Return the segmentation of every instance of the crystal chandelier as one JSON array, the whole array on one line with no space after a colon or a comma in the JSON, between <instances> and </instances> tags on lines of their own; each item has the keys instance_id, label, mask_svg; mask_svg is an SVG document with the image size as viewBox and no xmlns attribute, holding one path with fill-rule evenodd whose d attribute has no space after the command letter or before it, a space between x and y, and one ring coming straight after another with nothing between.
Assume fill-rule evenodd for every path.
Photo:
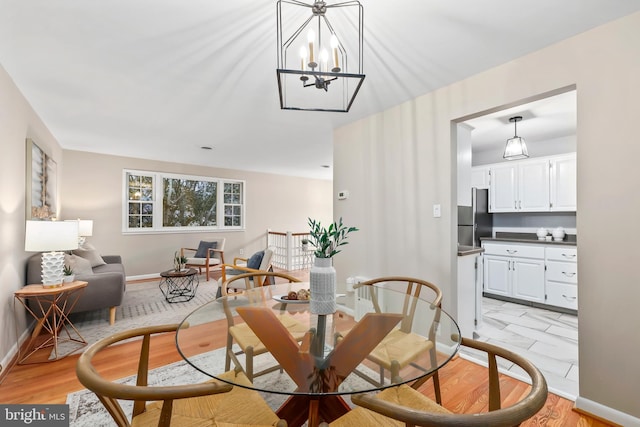
<instances>
[{"instance_id":1,"label":"crystal chandelier","mask_svg":"<svg viewBox=\"0 0 640 427\"><path fill-rule=\"evenodd\" d=\"M340 112L348 112L364 80L362 61L363 37L363 9L359 1L349 1L332 4L317 0L312 5L296 0L277 0L277 26L278 60L277 74L280 104L281 109Z\"/></svg>"}]
</instances>

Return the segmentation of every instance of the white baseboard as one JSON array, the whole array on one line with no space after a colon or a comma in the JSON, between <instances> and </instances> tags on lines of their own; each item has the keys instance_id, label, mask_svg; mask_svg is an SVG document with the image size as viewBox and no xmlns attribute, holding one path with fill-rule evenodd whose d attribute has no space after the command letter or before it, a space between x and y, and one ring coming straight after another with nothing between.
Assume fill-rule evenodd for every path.
<instances>
[{"instance_id":1,"label":"white baseboard","mask_svg":"<svg viewBox=\"0 0 640 427\"><path fill-rule=\"evenodd\" d=\"M580 410L625 427L640 427L640 418L634 417L630 415L590 400L580 396L578 396L575 401L575 407Z\"/></svg>"},{"instance_id":2,"label":"white baseboard","mask_svg":"<svg viewBox=\"0 0 640 427\"><path fill-rule=\"evenodd\" d=\"M13 345L5 356L0 362L3 369L3 371L7 369L9 365L18 352L18 347L22 345L29 337L31 334L31 330L35 320L34 320L29 323L28 327L27 327L23 332L18 339L16 344Z\"/></svg>"},{"instance_id":3,"label":"white baseboard","mask_svg":"<svg viewBox=\"0 0 640 427\"><path fill-rule=\"evenodd\" d=\"M149 274L130 276L126 276L126 281L144 280L151 279L157 279L161 277L159 273L151 273L153 274Z\"/></svg>"}]
</instances>

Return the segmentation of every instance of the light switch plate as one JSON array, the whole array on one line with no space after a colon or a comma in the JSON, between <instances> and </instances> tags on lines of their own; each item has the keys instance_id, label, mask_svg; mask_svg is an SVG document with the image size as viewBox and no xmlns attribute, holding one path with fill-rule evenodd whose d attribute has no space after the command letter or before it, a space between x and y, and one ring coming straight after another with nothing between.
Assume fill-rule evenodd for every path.
<instances>
[{"instance_id":1,"label":"light switch plate","mask_svg":"<svg viewBox=\"0 0 640 427\"><path fill-rule=\"evenodd\" d=\"M434 204L433 207L433 216L434 218L438 218L441 217L441 205L439 204Z\"/></svg>"}]
</instances>

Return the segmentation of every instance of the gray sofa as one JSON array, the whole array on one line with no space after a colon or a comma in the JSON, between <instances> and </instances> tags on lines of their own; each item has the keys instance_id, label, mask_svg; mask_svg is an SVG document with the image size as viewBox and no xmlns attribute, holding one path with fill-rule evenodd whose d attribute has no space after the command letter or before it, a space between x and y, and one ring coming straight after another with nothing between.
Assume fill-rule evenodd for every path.
<instances>
[{"instance_id":1,"label":"gray sofa","mask_svg":"<svg viewBox=\"0 0 640 427\"><path fill-rule=\"evenodd\" d=\"M75 280L88 282L88 284L71 313L90 311L105 308L110 308L109 319L110 324L115 323L115 315L116 307L122 303L126 287L126 278L123 264L120 255L108 255L101 258L107 263L92 268L92 273L76 274ZM26 272L27 284L41 283L41 254L37 253L28 259Z\"/></svg>"}]
</instances>

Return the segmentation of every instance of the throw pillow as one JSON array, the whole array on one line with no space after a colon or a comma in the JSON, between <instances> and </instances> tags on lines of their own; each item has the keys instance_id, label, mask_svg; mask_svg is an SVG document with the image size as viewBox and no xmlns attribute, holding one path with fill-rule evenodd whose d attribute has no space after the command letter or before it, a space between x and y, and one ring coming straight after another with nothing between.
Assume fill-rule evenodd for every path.
<instances>
[{"instance_id":1,"label":"throw pillow","mask_svg":"<svg viewBox=\"0 0 640 427\"><path fill-rule=\"evenodd\" d=\"M259 269L263 258L264 256L264 251L259 251L254 254L248 259L247 263L247 267L250 268L255 269Z\"/></svg>"},{"instance_id":2,"label":"throw pillow","mask_svg":"<svg viewBox=\"0 0 640 427\"><path fill-rule=\"evenodd\" d=\"M65 254L65 264L71 267L75 275L84 275L93 273L90 261L84 258L75 255L71 255Z\"/></svg>"},{"instance_id":3,"label":"throw pillow","mask_svg":"<svg viewBox=\"0 0 640 427\"><path fill-rule=\"evenodd\" d=\"M72 251L73 254L86 259L89 260L90 264L92 268L101 265L105 265L106 263L93 246L89 244L84 244L83 248L79 248Z\"/></svg>"},{"instance_id":4,"label":"throw pillow","mask_svg":"<svg viewBox=\"0 0 640 427\"><path fill-rule=\"evenodd\" d=\"M198 248L195 255L196 258L205 258L207 257L207 253L209 249L216 249L217 247L217 242L212 242L200 241Z\"/></svg>"}]
</instances>

